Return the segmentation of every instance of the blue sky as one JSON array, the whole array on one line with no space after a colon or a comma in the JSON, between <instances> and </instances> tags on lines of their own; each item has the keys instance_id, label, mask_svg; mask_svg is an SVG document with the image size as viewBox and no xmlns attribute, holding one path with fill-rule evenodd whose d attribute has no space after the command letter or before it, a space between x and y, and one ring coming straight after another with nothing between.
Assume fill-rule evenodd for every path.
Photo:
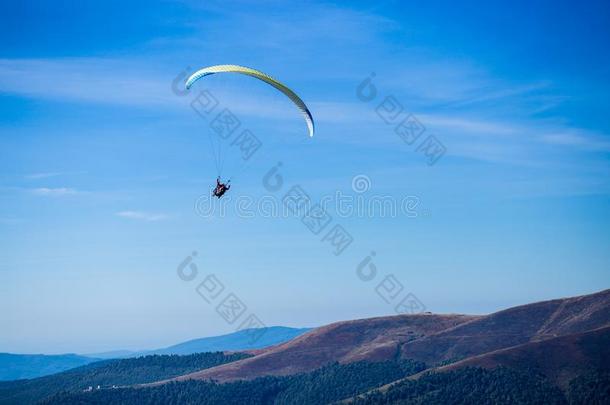
<instances>
[{"instance_id":1,"label":"blue sky","mask_svg":"<svg viewBox=\"0 0 610 405\"><path fill-rule=\"evenodd\" d=\"M176 276L176 266L195 249L200 278L212 273L267 325L314 326L340 320L394 314L394 307L377 296L375 286L390 273L433 312L485 313L531 301L589 293L609 287L610 276L610 102L610 11L605 1L576 5L565 2L512 2L508 4L433 2L338 3L228 2L26 2L0 4L0 276L0 351L53 353L155 348L191 338L232 332L241 321L229 324L195 292L196 282L184 282ZM306 140L306 128L295 108L280 95L252 79L228 75L209 78L206 87L264 142L264 152L245 168L226 144L227 175L236 175L230 195L255 199L280 198L290 185L299 184L315 199L339 193L357 196L352 187L353 176L366 176L371 188L359 197L386 196L397 201L410 196L419 200L416 217L342 217L331 207L328 213L352 235L354 241L339 257L296 218L241 217L231 210L224 217L198 215L193 206L200 196L207 195L217 173L209 152L210 126L189 107L194 95L176 96L171 84L181 72L225 62L258 68L285 82L307 102L316 120L316 137ZM432 167L414 146L406 145L376 113L376 105L391 95L447 147L445 155ZM263 187L261 178L279 161L286 187L275 195ZM372 250L379 277L369 283L359 279L354 270ZM357 86L373 72L377 98L366 103L356 98Z\"/></svg>"}]
</instances>

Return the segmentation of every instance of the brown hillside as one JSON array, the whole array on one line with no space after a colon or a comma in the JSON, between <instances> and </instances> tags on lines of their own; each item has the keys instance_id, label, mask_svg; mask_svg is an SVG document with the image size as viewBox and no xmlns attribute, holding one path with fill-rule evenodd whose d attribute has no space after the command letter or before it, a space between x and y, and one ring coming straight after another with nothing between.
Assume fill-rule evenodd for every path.
<instances>
[{"instance_id":1,"label":"brown hillside","mask_svg":"<svg viewBox=\"0 0 610 405\"><path fill-rule=\"evenodd\" d=\"M254 378L265 375L286 375L314 370L330 362L346 363L361 360L379 361L401 357L423 361L432 366L444 360L462 359L511 347L610 326L610 289L591 295L541 302L512 308L484 316L450 315L405 315L340 322L315 329L289 342L263 350L250 358L179 377L175 380L198 379L212 379L223 381Z\"/></svg>"},{"instance_id":2,"label":"brown hillside","mask_svg":"<svg viewBox=\"0 0 610 405\"><path fill-rule=\"evenodd\" d=\"M286 343L269 349L254 357L179 377L176 380L193 379L213 379L221 381L228 381L238 379L249 379L264 375L286 375L314 370L330 362L352 362L362 360L378 361L396 358L399 354L399 347L401 343L426 336L467 321L472 321L477 316L455 315L402 315L396 316L339 322L315 329Z\"/></svg>"},{"instance_id":3,"label":"brown hillside","mask_svg":"<svg viewBox=\"0 0 610 405\"><path fill-rule=\"evenodd\" d=\"M401 348L401 356L426 362L428 364L434 364L442 361L460 359L530 342L610 326L610 289L595 294L541 302L520 306L497 312L431 335L403 344Z\"/></svg>"},{"instance_id":4,"label":"brown hillside","mask_svg":"<svg viewBox=\"0 0 610 405\"><path fill-rule=\"evenodd\" d=\"M502 366L529 371L539 372L545 375L550 381L564 390L568 389L569 382L573 379L592 370L610 372L610 326L592 331L553 338L542 341L532 342L468 358L464 360L444 366L426 370L414 375L387 384L369 391L387 392L389 388L405 380L417 379L432 372L444 372L457 370L467 367L480 367L491 369ZM354 397L345 399L339 403L353 403L356 398L363 398L365 394L361 394Z\"/></svg>"},{"instance_id":5,"label":"brown hillside","mask_svg":"<svg viewBox=\"0 0 610 405\"><path fill-rule=\"evenodd\" d=\"M434 371L448 371L470 366L489 368L494 368L500 365L520 369L526 369L538 371L548 377L552 382L565 389L570 380L592 369L610 371L610 326L596 330L554 338L542 341L533 342L469 358L450 365L438 368Z\"/></svg>"}]
</instances>

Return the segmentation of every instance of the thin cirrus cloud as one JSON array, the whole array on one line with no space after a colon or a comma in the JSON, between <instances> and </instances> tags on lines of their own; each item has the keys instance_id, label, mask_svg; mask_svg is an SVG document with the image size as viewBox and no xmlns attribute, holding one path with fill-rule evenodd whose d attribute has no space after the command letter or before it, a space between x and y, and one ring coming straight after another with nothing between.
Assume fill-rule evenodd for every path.
<instances>
[{"instance_id":1,"label":"thin cirrus cloud","mask_svg":"<svg viewBox=\"0 0 610 405\"><path fill-rule=\"evenodd\" d=\"M64 187L54 188L40 187L42 188L36 188L31 190L32 193L36 195L43 196L57 197L62 196L75 195L79 193L76 189Z\"/></svg>"},{"instance_id":2,"label":"thin cirrus cloud","mask_svg":"<svg viewBox=\"0 0 610 405\"><path fill-rule=\"evenodd\" d=\"M124 218L148 222L154 222L168 219L170 217L166 214L160 213L155 213L140 211L121 211L116 213L117 216Z\"/></svg>"},{"instance_id":3,"label":"thin cirrus cloud","mask_svg":"<svg viewBox=\"0 0 610 405\"><path fill-rule=\"evenodd\" d=\"M44 179L59 176L63 174L59 172L42 172L40 173L32 173L24 176L26 179L31 180Z\"/></svg>"},{"instance_id":4,"label":"thin cirrus cloud","mask_svg":"<svg viewBox=\"0 0 610 405\"><path fill-rule=\"evenodd\" d=\"M0 91L33 98L75 101L122 105L167 107L175 96L167 90L172 76L165 77L148 69L144 63L107 58L85 58L27 59L0 59Z\"/></svg>"},{"instance_id":5,"label":"thin cirrus cloud","mask_svg":"<svg viewBox=\"0 0 610 405\"><path fill-rule=\"evenodd\" d=\"M50 172L36 172L27 174L23 176L26 180L36 180L45 179L62 176L75 175L79 175L86 174L86 171L63 172L54 172L48 171Z\"/></svg>"},{"instance_id":6,"label":"thin cirrus cloud","mask_svg":"<svg viewBox=\"0 0 610 405\"><path fill-rule=\"evenodd\" d=\"M584 149L590 151L609 149L604 135L555 123L551 125L527 114L528 109L541 107L542 102L531 102L538 99L530 94L549 85L536 84L526 85L516 90L507 84L485 76L481 71L455 62L459 68L447 75L448 61L438 61L437 69L429 69L424 76L416 66L406 77L422 77L417 87L403 88L390 80L385 83L380 76L378 86L381 96L392 95L391 90L398 90L404 95L396 97L408 109L417 98L427 100L427 105L414 106L424 125L438 128L448 137L459 137L462 143L467 143L469 138L481 133L493 136L513 135L511 142L544 143ZM66 99L82 102L96 102L109 104L156 107L174 106L177 112L185 108L167 88L175 75L150 71L137 60L123 60L96 58L62 58L56 59L0 59L0 90L29 97L49 99ZM372 123L380 121L374 112L376 104L364 105L357 100L323 101L312 100L309 104L320 122L350 125L367 121ZM294 119L289 103L255 102L246 94L238 95L226 89L215 95L239 114L280 119ZM435 109L429 102L446 102L448 83L460 83L460 88L451 93L451 105L456 111L431 112ZM497 111L503 111L508 108L516 110L510 123L493 117ZM59 176L60 172L27 174L26 179L41 179ZM444 83L444 96L439 98L433 90L438 82ZM479 105L481 100L488 101L495 100L493 107ZM53 194L52 191L41 191L40 194ZM464 106L468 104L468 113L464 114ZM435 61L429 60L427 66L433 65ZM90 81L90 76L96 76L96 81ZM55 194L67 194L68 189Z\"/></svg>"},{"instance_id":7,"label":"thin cirrus cloud","mask_svg":"<svg viewBox=\"0 0 610 405\"><path fill-rule=\"evenodd\" d=\"M349 49L358 49L363 40L378 44L372 63L357 69L341 69L343 79L354 80L349 92L339 85L335 86L337 72L327 68L333 60L333 55L320 54L318 62L308 68L306 77L297 69L281 67L282 77L302 87L309 82L331 84L323 100L304 96L323 132L325 128L340 124L345 131L352 131L355 136L335 138L340 142L351 143L365 136L360 126L367 123L369 131L385 130L374 109L385 96L395 95L406 111L414 113L428 130L446 143L450 154L484 161L521 162L559 150L563 157L567 154L608 152L607 134L568 125L558 117L553 120L538 118L537 113L550 110L564 99L550 80L512 81L497 77L473 61L434 54L421 49L408 48L397 54L384 47L382 39L385 32L396 30L400 25L385 17L327 5L308 6L308 13L297 18L308 20L303 30L285 29L292 17L287 15L269 16L266 7L249 8L248 14L229 12L219 3L207 2L205 6L191 4L196 11L216 11L221 18L215 23L201 26L194 36L174 40L199 40L198 46L178 47L182 60L201 60L188 54L190 49L206 50L219 44L208 40L206 33L214 32L215 24L239 29L226 31L221 43L229 49L242 43L244 36L264 47L279 48L301 54L308 50L316 36L321 35L327 41L339 41L347 49L340 57L357 58L352 62L361 62L359 53L350 54ZM156 56L159 68L152 68L149 57L139 59L137 55L128 59L106 58L0 59L0 91L31 97L155 108L190 113L190 108L179 101L191 101L190 97L177 98L169 89L172 81L179 72L161 55ZM236 114L276 120L297 119L289 104L267 99L255 99L262 94L250 95L225 86L213 94ZM366 105L355 97L356 88L369 72L369 68L376 70L375 84L379 91L378 100ZM387 146L394 147L393 138L389 138ZM334 88L341 89L339 93L332 93ZM293 37L287 39L286 32L290 32ZM346 62L345 66L360 66Z\"/></svg>"},{"instance_id":8,"label":"thin cirrus cloud","mask_svg":"<svg viewBox=\"0 0 610 405\"><path fill-rule=\"evenodd\" d=\"M183 102L191 102L197 93L193 93L191 97L177 97L171 90L177 75L191 72L167 69L151 70L147 61L135 58L129 59L97 58L82 57L76 58L32 59L0 59L0 91L34 99L66 101L155 109L162 109L166 113L172 110L177 113L191 113L191 108ZM225 86L217 86L212 88L213 96L237 114L265 118L273 117L278 118L291 109L290 103L282 99L280 103L273 96L240 92L238 85L225 83ZM30 179L54 176L63 173L34 173ZM97 78L92 82L91 77ZM27 82L27 86L22 85Z\"/></svg>"}]
</instances>

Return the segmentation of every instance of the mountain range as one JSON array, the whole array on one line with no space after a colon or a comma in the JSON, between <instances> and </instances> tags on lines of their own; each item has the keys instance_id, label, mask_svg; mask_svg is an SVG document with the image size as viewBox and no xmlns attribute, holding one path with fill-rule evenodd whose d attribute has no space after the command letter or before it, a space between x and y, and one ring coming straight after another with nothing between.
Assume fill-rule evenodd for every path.
<instances>
[{"instance_id":1,"label":"mountain range","mask_svg":"<svg viewBox=\"0 0 610 405\"><path fill-rule=\"evenodd\" d=\"M314 329L288 342L259 351L254 357L176 378L173 380L212 379L219 381L230 381L254 378L269 375L279 376L311 371L331 362L347 363L361 360L380 361L398 358L417 360L432 366L464 359L509 348L516 350L522 345L530 344L529 350L546 350L553 343L560 344L553 339L562 336L573 336L565 339L576 339L581 333L597 330L587 341L592 340L603 342L609 332L606 327L610 326L610 289L595 294L547 301L514 307L485 316L423 314L417 315L402 315L340 322ZM574 362L591 360L586 357L573 357ZM595 355L608 354L606 350L598 350Z\"/></svg>"},{"instance_id":2,"label":"mountain range","mask_svg":"<svg viewBox=\"0 0 610 405\"><path fill-rule=\"evenodd\" d=\"M172 355L185 355L204 352L235 351L258 349L284 342L308 331L310 328L293 328L278 326L266 327L264 333L256 333L256 339L253 339L252 330L247 329L224 335L195 339L160 349L144 351L132 351L122 350L82 355L72 354L47 355L39 354L20 354L0 353L0 381L35 378L56 373L105 359L113 359L144 356L157 354Z\"/></svg>"},{"instance_id":3,"label":"mountain range","mask_svg":"<svg viewBox=\"0 0 610 405\"><path fill-rule=\"evenodd\" d=\"M56 373L100 360L101 359L71 354L52 355L32 354L22 354L0 353L0 381L23 379L33 378Z\"/></svg>"},{"instance_id":4,"label":"mountain range","mask_svg":"<svg viewBox=\"0 0 610 405\"><path fill-rule=\"evenodd\" d=\"M310 330L282 343L233 353L183 356L152 355L135 359L111 360L95 363L43 378L0 383L0 403L10 403L17 398L24 402L108 404L113 403L130 404L179 402L188 404L275 403L333 403L337 402L365 404L392 403L434 404L455 403L534 403L569 404L610 403L610 289L593 294L545 301L513 307L487 315L433 314L399 315L338 322Z\"/></svg>"}]
</instances>

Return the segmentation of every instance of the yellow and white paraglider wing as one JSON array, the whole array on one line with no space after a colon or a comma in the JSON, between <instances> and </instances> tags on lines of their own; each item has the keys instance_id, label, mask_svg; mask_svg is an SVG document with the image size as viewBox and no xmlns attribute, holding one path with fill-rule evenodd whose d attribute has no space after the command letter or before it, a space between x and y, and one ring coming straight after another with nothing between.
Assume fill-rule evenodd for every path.
<instances>
[{"instance_id":1,"label":"yellow and white paraglider wing","mask_svg":"<svg viewBox=\"0 0 610 405\"><path fill-rule=\"evenodd\" d=\"M217 73L238 73L254 77L272 86L283 93L285 95L295 104L302 114L307 124L309 132L309 136L312 137L314 133L314 123L313 118L308 108L298 95L280 82L260 71L250 68L237 65L215 65L198 70L189 77L186 83L186 89L188 90L196 81L205 76Z\"/></svg>"}]
</instances>

